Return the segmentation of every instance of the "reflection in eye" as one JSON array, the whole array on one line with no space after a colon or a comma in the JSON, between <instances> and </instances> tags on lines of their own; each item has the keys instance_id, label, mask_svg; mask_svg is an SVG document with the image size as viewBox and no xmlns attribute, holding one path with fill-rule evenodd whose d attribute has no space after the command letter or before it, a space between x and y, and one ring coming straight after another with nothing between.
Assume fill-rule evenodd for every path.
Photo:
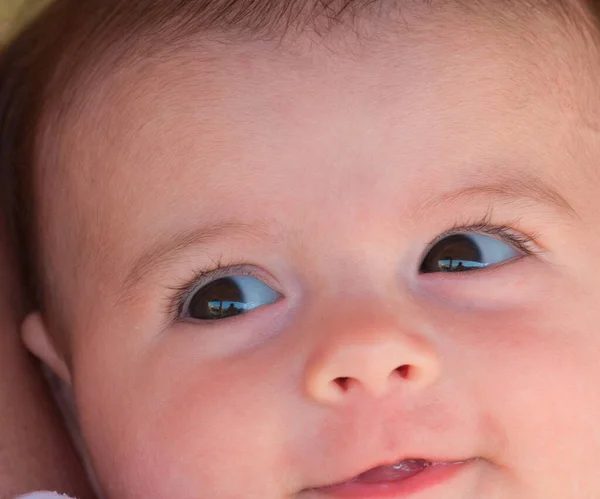
<instances>
[{"instance_id":1,"label":"reflection in eye","mask_svg":"<svg viewBox=\"0 0 600 499\"><path fill-rule=\"evenodd\" d=\"M181 315L182 319L189 318L200 320L215 320L224 319L246 313L256 308L276 302L279 298L279 294L261 281L251 276L233 276L216 279L196 290L184 304Z\"/></svg>"},{"instance_id":2,"label":"reflection in eye","mask_svg":"<svg viewBox=\"0 0 600 499\"><path fill-rule=\"evenodd\" d=\"M518 256L522 253L507 243L493 237L479 234L455 234L444 238L435 244L426 255L420 267L420 273L454 272L471 271L499 264Z\"/></svg>"}]
</instances>

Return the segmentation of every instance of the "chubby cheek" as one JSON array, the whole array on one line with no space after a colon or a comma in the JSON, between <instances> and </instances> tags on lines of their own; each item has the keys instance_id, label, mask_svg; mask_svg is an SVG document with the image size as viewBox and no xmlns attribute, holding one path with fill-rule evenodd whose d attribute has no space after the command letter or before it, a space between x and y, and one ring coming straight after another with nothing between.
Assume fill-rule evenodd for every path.
<instances>
[{"instance_id":1,"label":"chubby cheek","mask_svg":"<svg viewBox=\"0 0 600 499\"><path fill-rule=\"evenodd\" d=\"M279 370L283 363L257 355L206 362L200 359L194 349L173 343L157 344L140 356L100 358L91 351L86 354L87 361L81 363L76 390L84 435L88 442L94 465L109 498L157 498L172 497L196 499L199 495L224 499L282 497L293 488L289 470L290 457L283 454L286 442L295 431L290 425L289 407L294 405L287 400L284 376Z\"/></svg>"},{"instance_id":2,"label":"chubby cheek","mask_svg":"<svg viewBox=\"0 0 600 499\"><path fill-rule=\"evenodd\" d=\"M487 447L490 459L511 473L516 482L530 489L529 497L581 497L580 490L600 491L600 484L595 463L600 461L600 335L600 322L590 297L570 295L562 292L563 299L547 297L544 308L500 315L494 320L472 320L470 328L460 328L462 337L455 347L463 352L455 357L471 368L467 370L456 365L455 372L461 386L472 387L479 407L484 410L491 427L490 432L497 440Z\"/></svg>"}]
</instances>

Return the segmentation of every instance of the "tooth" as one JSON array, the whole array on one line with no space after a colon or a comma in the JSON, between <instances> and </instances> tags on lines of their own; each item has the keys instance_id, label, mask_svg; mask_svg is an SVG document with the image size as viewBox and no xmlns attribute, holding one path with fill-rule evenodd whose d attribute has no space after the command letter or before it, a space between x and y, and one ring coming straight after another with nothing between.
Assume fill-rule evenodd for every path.
<instances>
[{"instance_id":1,"label":"tooth","mask_svg":"<svg viewBox=\"0 0 600 499\"><path fill-rule=\"evenodd\" d=\"M395 470L399 470L408 472L413 471L420 468L426 467L430 464L426 461L421 459L407 459L393 465L391 466Z\"/></svg>"}]
</instances>

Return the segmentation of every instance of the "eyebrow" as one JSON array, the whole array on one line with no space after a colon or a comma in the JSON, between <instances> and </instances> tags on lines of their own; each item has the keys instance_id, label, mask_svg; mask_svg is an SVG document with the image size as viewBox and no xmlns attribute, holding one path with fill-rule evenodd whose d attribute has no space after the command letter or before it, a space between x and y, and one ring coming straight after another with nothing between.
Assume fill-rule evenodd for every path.
<instances>
[{"instance_id":1,"label":"eyebrow","mask_svg":"<svg viewBox=\"0 0 600 499\"><path fill-rule=\"evenodd\" d=\"M137 284L158 267L164 265L188 248L206 246L221 238L240 235L251 236L265 236L268 232L265 227L250 225L235 221L226 221L202 226L178 233L166 240L159 242L136 259L122 286L123 297L129 297ZM518 171L492 183L484 183L451 190L424 202L418 211L423 212L440 205L463 199L476 199L485 198L502 199L508 201L528 200L545 205L575 218L577 213L565 198L549 184L538 178Z\"/></svg>"},{"instance_id":2,"label":"eyebrow","mask_svg":"<svg viewBox=\"0 0 600 499\"><path fill-rule=\"evenodd\" d=\"M260 227L251 226L237 221L226 221L195 227L190 230L177 233L166 240L160 241L134 260L134 263L123 282L122 291L124 297L128 297L139 282L158 267L169 262L188 248L206 246L224 237L230 237L238 235L256 236L260 233L265 234L266 230Z\"/></svg>"},{"instance_id":3,"label":"eyebrow","mask_svg":"<svg viewBox=\"0 0 600 499\"><path fill-rule=\"evenodd\" d=\"M463 199L494 198L506 201L518 201L527 200L547 206L566 215L571 218L575 218L579 215L572 206L553 186L539 178L522 172L509 173L499 180L489 183L483 183L452 190L425 202L422 206L421 211L435 207L441 204Z\"/></svg>"}]
</instances>

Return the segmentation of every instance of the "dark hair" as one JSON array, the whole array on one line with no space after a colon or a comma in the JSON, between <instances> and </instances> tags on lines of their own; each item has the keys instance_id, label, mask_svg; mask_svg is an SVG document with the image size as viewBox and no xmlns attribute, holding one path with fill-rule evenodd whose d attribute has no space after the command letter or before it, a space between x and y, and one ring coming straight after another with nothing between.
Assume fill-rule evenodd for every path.
<instances>
[{"instance_id":1,"label":"dark hair","mask_svg":"<svg viewBox=\"0 0 600 499\"><path fill-rule=\"evenodd\" d=\"M482 6L494 16L503 17L505 12L529 11L534 15L544 12L559 13L562 22L584 26L587 31L596 26L594 14L600 11L599 0L440 0L385 0L54 0L0 55L0 195L3 203L0 210L5 212L21 258L23 275L32 307L43 307L43 273L40 267L38 231L38 197L35 190L34 175L39 173L35 156L40 124L52 101L52 113L68 108L82 88L87 75L104 67L108 71L119 61L146 56L167 47L175 50L199 34L219 40L239 42L249 39L278 39L308 30L323 36L340 26L351 26L360 13L385 11L384 6L399 10L402 3L435 5L456 4L468 10L481 10ZM519 17L511 14L503 22L506 26Z\"/></svg>"}]
</instances>

